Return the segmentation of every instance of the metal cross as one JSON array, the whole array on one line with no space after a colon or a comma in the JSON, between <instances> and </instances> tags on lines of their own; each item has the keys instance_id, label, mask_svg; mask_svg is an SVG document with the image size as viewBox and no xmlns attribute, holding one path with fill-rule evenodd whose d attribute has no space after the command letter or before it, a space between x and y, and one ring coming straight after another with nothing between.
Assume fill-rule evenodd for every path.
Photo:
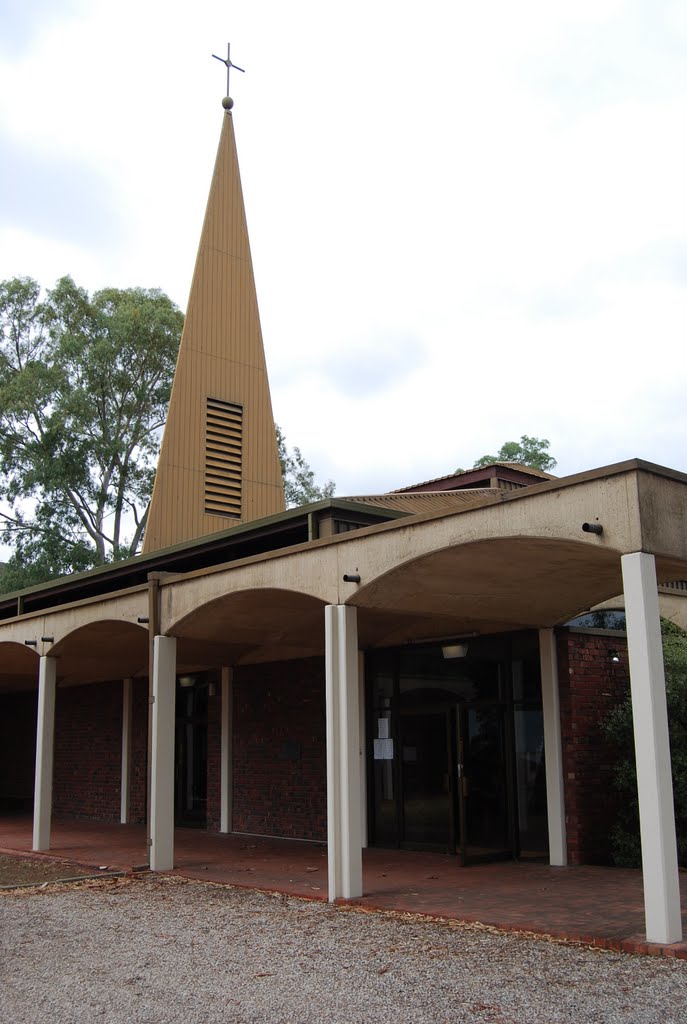
<instances>
[{"instance_id":1,"label":"metal cross","mask_svg":"<svg viewBox=\"0 0 687 1024\"><path fill-rule=\"evenodd\" d=\"M227 69L227 96L229 96L229 86L230 72L231 68L235 68L238 71L245 73L245 69L240 68L231 61L230 56L230 44L227 45L227 57L226 59L213 54L213 58L217 59L224 63Z\"/></svg>"}]
</instances>

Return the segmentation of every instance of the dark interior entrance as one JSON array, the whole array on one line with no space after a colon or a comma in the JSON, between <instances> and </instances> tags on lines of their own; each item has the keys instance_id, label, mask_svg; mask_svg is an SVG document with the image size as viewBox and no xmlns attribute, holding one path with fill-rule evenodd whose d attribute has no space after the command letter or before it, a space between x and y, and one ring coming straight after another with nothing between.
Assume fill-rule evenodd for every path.
<instances>
[{"instance_id":1,"label":"dark interior entrance","mask_svg":"<svg viewBox=\"0 0 687 1024\"><path fill-rule=\"evenodd\" d=\"M207 735L209 682L206 673L179 677L177 681L176 696L175 766L175 825L205 827L207 820Z\"/></svg>"},{"instance_id":2,"label":"dark interior entrance","mask_svg":"<svg viewBox=\"0 0 687 1024\"><path fill-rule=\"evenodd\" d=\"M405 648L373 654L368 663L368 720L370 724L370 817L372 841L379 845L446 851L458 855L464 863L520 856L522 824L528 817L518 810L521 801L525 809L531 802L526 773L516 771L522 759L537 755L530 748L539 742L530 730L527 749L520 750L524 740L513 726L524 706L533 725L541 717L537 657L527 670L531 679L525 706L523 694L523 658L513 659L514 646L510 638L483 639L470 644L470 653L457 660L444 657L441 648Z\"/></svg>"},{"instance_id":3,"label":"dark interior entrance","mask_svg":"<svg viewBox=\"0 0 687 1024\"><path fill-rule=\"evenodd\" d=\"M506 755L506 734L503 708L499 706L470 706L458 703L448 707L430 706L401 711L400 724L402 816L401 846L441 848L459 854L464 861L512 856L512 845L509 812L509 785Z\"/></svg>"},{"instance_id":4,"label":"dark interior entrance","mask_svg":"<svg viewBox=\"0 0 687 1024\"><path fill-rule=\"evenodd\" d=\"M447 848L455 844L456 824L454 810L451 748L452 744L450 715L445 709L418 708L401 715L401 733L400 740L402 763L402 842L409 844L426 844Z\"/></svg>"}]
</instances>

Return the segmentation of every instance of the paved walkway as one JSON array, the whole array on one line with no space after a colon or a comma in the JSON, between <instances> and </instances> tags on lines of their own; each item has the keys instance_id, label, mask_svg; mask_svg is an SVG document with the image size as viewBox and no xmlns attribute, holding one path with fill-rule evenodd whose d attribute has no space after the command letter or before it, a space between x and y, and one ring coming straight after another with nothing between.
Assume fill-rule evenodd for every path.
<instances>
[{"instance_id":1,"label":"paved walkway","mask_svg":"<svg viewBox=\"0 0 687 1024\"><path fill-rule=\"evenodd\" d=\"M686 942L669 946L650 945L645 942L642 878L638 870L596 867L554 868L544 864L507 862L461 867L456 858L440 854L378 849L364 850L364 897L350 903L364 908L404 911L482 923L504 929L530 931L628 951L661 953L687 959L687 874L681 873L683 926ZM219 835L191 829L175 830L175 872L188 877L318 899L327 899L327 847L314 843L234 835ZM53 827L50 857L62 857L95 869L128 870L146 865L145 828L87 822L56 822ZM29 817L0 818L0 853L31 853L31 822Z\"/></svg>"}]
</instances>

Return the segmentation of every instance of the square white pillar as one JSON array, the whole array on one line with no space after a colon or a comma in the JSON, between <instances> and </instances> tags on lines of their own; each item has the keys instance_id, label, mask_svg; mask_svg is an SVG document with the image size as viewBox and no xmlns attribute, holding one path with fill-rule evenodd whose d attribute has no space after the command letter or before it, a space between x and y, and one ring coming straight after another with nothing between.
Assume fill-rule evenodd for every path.
<instances>
[{"instance_id":1,"label":"square white pillar","mask_svg":"<svg viewBox=\"0 0 687 1024\"><path fill-rule=\"evenodd\" d=\"M558 666L555 634L552 628L539 629L539 640L544 736L548 831L550 865L567 866L567 845L560 709Z\"/></svg>"},{"instance_id":2,"label":"square white pillar","mask_svg":"<svg viewBox=\"0 0 687 1024\"><path fill-rule=\"evenodd\" d=\"M130 677L122 680L122 723L121 746L121 781L120 804L120 822L124 824L129 823L130 809L130 774L131 752L133 693L133 681Z\"/></svg>"},{"instance_id":3,"label":"square white pillar","mask_svg":"<svg viewBox=\"0 0 687 1024\"><path fill-rule=\"evenodd\" d=\"M647 941L659 943L674 943L682 940L680 897L670 752L659 606L654 555L638 552L621 557L625 600L638 790Z\"/></svg>"},{"instance_id":4,"label":"square white pillar","mask_svg":"<svg viewBox=\"0 0 687 1024\"><path fill-rule=\"evenodd\" d=\"M225 833L232 832L233 802L233 670L229 667L223 667L221 671L221 745L220 768L220 832Z\"/></svg>"},{"instance_id":5,"label":"square white pillar","mask_svg":"<svg viewBox=\"0 0 687 1024\"><path fill-rule=\"evenodd\" d=\"M354 898L362 895L361 785L360 778L360 724L357 629L357 609L346 606L326 606L325 611L326 725L327 767L328 877L330 902L340 898Z\"/></svg>"},{"instance_id":6,"label":"square white pillar","mask_svg":"<svg viewBox=\"0 0 687 1024\"><path fill-rule=\"evenodd\" d=\"M33 837L33 850L37 851L50 850L52 803L56 683L56 658L45 656L39 659L39 682L37 720L36 760L34 788Z\"/></svg>"},{"instance_id":7,"label":"square white pillar","mask_svg":"<svg viewBox=\"0 0 687 1024\"><path fill-rule=\"evenodd\" d=\"M175 734L176 652L176 637L156 636L154 640L152 724L150 827L150 868L154 871L172 870L174 862L174 768Z\"/></svg>"}]
</instances>

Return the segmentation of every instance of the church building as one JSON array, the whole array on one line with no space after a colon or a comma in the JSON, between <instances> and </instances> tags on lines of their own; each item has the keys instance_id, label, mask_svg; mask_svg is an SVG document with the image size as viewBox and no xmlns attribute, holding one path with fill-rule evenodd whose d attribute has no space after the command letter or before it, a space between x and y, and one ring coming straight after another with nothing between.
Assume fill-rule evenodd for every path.
<instances>
[{"instance_id":1,"label":"church building","mask_svg":"<svg viewBox=\"0 0 687 1024\"><path fill-rule=\"evenodd\" d=\"M545 859L552 864L608 863L613 759L601 725L608 712L631 689L635 719L647 933L649 941L671 943L681 940L680 904L659 612L687 624L687 475L636 459L563 478L505 462L378 494L333 498L286 510L238 165L231 102L225 102L219 146L201 238L141 556L0 597L0 812L31 810L35 851L50 850L52 817L147 824L149 849L140 855L157 872L175 865L175 826L327 842L329 899L350 899L362 895L362 849L368 845L446 852L466 867L490 859Z\"/></svg>"}]
</instances>

